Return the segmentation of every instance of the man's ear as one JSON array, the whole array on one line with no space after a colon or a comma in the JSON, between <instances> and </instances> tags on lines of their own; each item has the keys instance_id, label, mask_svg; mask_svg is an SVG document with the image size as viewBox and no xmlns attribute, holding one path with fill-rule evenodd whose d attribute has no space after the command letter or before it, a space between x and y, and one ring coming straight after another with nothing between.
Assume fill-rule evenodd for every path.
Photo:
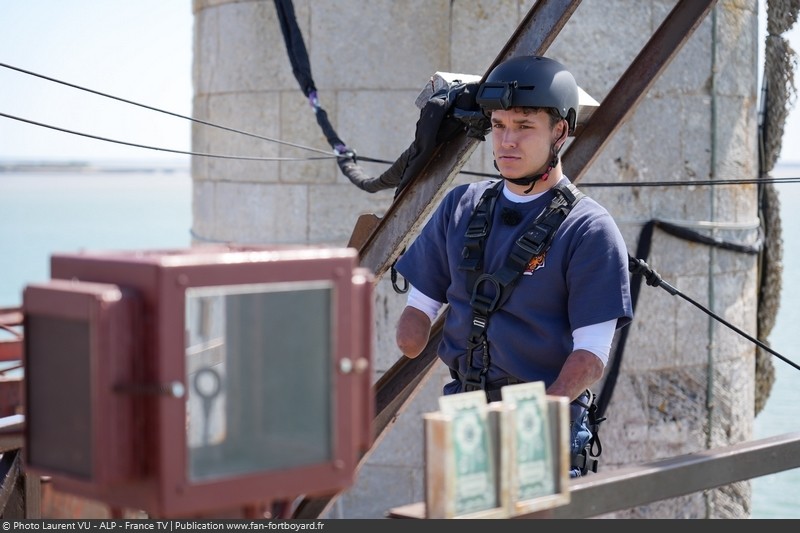
<instances>
[{"instance_id":1,"label":"man's ear","mask_svg":"<svg viewBox=\"0 0 800 533\"><path fill-rule=\"evenodd\" d=\"M556 142L564 139L565 142L568 135L568 126L566 120L560 120L557 127L558 129L558 136ZM563 142L562 145L563 147Z\"/></svg>"}]
</instances>

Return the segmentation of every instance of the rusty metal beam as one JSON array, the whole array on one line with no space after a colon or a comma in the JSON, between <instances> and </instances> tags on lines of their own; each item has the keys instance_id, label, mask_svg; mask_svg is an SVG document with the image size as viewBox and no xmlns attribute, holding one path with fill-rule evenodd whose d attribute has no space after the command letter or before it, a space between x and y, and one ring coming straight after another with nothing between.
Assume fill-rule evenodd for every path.
<instances>
[{"instance_id":1,"label":"rusty metal beam","mask_svg":"<svg viewBox=\"0 0 800 533\"><path fill-rule=\"evenodd\" d=\"M0 361L17 361L22 359L22 339L10 339L6 340L4 339L0 341Z\"/></svg>"},{"instance_id":2,"label":"rusty metal beam","mask_svg":"<svg viewBox=\"0 0 800 533\"><path fill-rule=\"evenodd\" d=\"M716 3L716 0L680 0L653 35L586 123L582 132L565 151L563 158L564 173L574 182L579 181L613 135L633 113L649 89L701 23Z\"/></svg>"},{"instance_id":3,"label":"rusty metal beam","mask_svg":"<svg viewBox=\"0 0 800 533\"><path fill-rule=\"evenodd\" d=\"M564 155L565 174L578 181L605 146L609 139L634 111L645 94L711 10L717 0L680 0L603 101ZM459 170L474 147L474 143L461 139L453 151L448 145L442 147L420 177L399 196L383 220L373 219L376 226L361 249L362 265L372 269L379 278L418 231L420 225L443 195L444 187ZM401 358L376 385L377 413L375 427L378 437L413 395L416 387L424 378L420 373L429 373L436 361L435 351L441 338L440 318L423 353L415 360ZM545 6L540 1L533 8L489 69L508 57L525 53L543 54L576 8L578 3ZM546 18L553 24L549 30L533 23ZM560 16L555 16L560 7ZM542 11L534 12L538 6Z\"/></svg>"},{"instance_id":4,"label":"rusty metal beam","mask_svg":"<svg viewBox=\"0 0 800 533\"><path fill-rule=\"evenodd\" d=\"M422 171L397 197L382 218L373 217L372 222L373 226L371 233L362 226L359 231L360 235L368 234L364 243L358 243L351 239L351 244L360 249L361 265L371 270L377 278L381 277L417 233L424 221L443 196L448 186L461 169L477 146L477 140L462 135L452 141L439 146L430 161ZM580 0L538 0L530 10L485 74L484 78L493 67L508 57L524 54L542 55L554 40L580 3Z\"/></svg>"},{"instance_id":5,"label":"rusty metal beam","mask_svg":"<svg viewBox=\"0 0 800 533\"><path fill-rule=\"evenodd\" d=\"M14 327L21 326L23 322L23 314L21 308L0 308L0 329L7 331L15 337L11 339L0 339L0 361L16 361L22 359L22 337L14 329Z\"/></svg>"},{"instance_id":6,"label":"rusty metal beam","mask_svg":"<svg viewBox=\"0 0 800 533\"><path fill-rule=\"evenodd\" d=\"M419 230L424 221L445 194L447 187L469 158L479 141L463 135L439 147L423 170L397 197L381 219L371 214L359 220L349 244L359 249L361 266L370 269L378 280L384 274ZM440 339L441 316L435 325L428 345L420 356L412 360L401 357L375 386L377 408L374 428L377 441L404 404L411 399L416 388L427 375L436 361L436 347ZM483 79L497 64L510 57L524 54L543 55L579 5L581 0L540 0L535 3L484 75ZM330 497L304 498L293 512L293 518L316 518L325 511L336 495ZM362 464L370 454L366 454L361 460Z\"/></svg>"}]
</instances>

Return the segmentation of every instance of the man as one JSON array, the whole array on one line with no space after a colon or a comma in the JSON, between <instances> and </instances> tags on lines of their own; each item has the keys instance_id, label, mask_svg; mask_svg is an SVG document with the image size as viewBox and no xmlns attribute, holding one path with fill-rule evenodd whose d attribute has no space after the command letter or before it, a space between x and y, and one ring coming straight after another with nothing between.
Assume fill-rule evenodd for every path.
<instances>
[{"instance_id":1,"label":"man","mask_svg":"<svg viewBox=\"0 0 800 533\"><path fill-rule=\"evenodd\" d=\"M396 269L410 283L408 302L397 324L396 341L402 352L411 359L419 355L428 342L431 325L443 303L449 304L438 354L451 371L453 380L444 386L444 394L484 389L490 401L499 400L502 385L543 380L548 394L566 396L572 403L574 461L586 442L577 442L586 414L584 407L591 398L588 389L602 377L615 332L632 320L627 249L618 228L606 209L576 189L562 172L559 152L575 127L578 105L578 89L574 77L561 63L545 57L523 56L510 59L495 67L477 92L476 101L490 120L495 162L501 180L486 180L456 187L448 193L414 242L397 262ZM570 475L586 473L585 458Z\"/></svg>"}]
</instances>

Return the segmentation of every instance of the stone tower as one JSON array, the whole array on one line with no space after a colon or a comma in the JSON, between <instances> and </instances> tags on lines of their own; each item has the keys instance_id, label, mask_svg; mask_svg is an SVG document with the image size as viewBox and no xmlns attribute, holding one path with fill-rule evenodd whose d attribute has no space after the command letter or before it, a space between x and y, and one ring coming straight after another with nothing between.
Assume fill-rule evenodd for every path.
<instances>
[{"instance_id":1,"label":"stone tower","mask_svg":"<svg viewBox=\"0 0 800 533\"><path fill-rule=\"evenodd\" d=\"M253 243L347 244L359 213L383 213L392 202L393 190L368 194L347 181L332 158L296 160L332 153L292 72L273 0L194 0L194 117L256 134L252 137L194 124L193 151L253 157L249 159L193 158L193 233L198 241ZM633 255L645 224L656 219L693 229L717 239L754 244L759 232L756 185L691 186L691 181L757 178L757 0L720 0L598 157L578 186L605 205L617 221ZM341 139L360 155L393 162L412 141L419 112L413 101L436 71L483 75L533 3L516 0L344 0L335 2L294 1L294 10L304 39L320 101ZM602 432L603 470L750 440L754 415L755 347L692 306L658 288L643 285ZM570 67L581 87L601 102L675 4L673 0L583 0L547 53ZM434 410L446 375L440 363L361 468L356 485L333 502L324 517L381 518L390 508L424 499L422 413ZM744 331L755 332L757 307L757 256L711 248L655 230L647 262L673 286ZM736 518L749 516L750 483L741 483L617 513L621 517L684 518ZM401 356L394 344L394 325L405 302L386 276L376 284L375 380ZM490 143L480 143L464 170L493 173ZM363 168L377 176L386 170L386 164L363 162ZM682 182L682 186L636 186L654 182ZM591 186L608 182L633 184L625 187Z\"/></svg>"}]
</instances>

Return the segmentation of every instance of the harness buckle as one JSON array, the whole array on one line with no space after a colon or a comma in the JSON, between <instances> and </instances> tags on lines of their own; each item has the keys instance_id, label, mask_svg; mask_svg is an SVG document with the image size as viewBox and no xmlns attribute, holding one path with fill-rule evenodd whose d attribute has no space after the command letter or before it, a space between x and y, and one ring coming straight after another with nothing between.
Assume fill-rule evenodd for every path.
<instances>
[{"instance_id":1,"label":"harness buckle","mask_svg":"<svg viewBox=\"0 0 800 533\"><path fill-rule=\"evenodd\" d=\"M474 310L487 315L496 310L497 306L502 294L502 289L497 279L493 276L489 274L482 274L475 282L470 303ZM483 282L490 282L494 289L494 295L490 297L477 294Z\"/></svg>"},{"instance_id":2,"label":"harness buckle","mask_svg":"<svg viewBox=\"0 0 800 533\"><path fill-rule=\"evenodd\" d=\"M577 469L582 476L590 472L597 473L599 464L599 460L596 457L592 456L589 450L585 448L572 457L571 467Z\"/></svg>"},{"instance_id":3,"label":"harness buckle","mask_svg":"<svg viewBox=\"0 0 800 533\"><path fill-rule=\"evenodd\" d=\"M486 375L478 371L478 377L476 380L474 377L476 369L470 369L462 378L462 386L463 392L469 392L477 390L486 390Z\"/></svg>"},{"instance_id":4,"label":"harness buckle","mask_svg":"<svg viewBox=\"0 0 800 533\"><path fill-rule=\"evenodd\" d=\"M465 233L465 238L476 239L484 238L488 234L489 228L489 222L484 218L480 218L477 220L471 220Z\"/></svg>"},{"instance_id":5,"label":"harness buckle","mask_svg":"<svg viewBox=\"0 0 800 533\"><path fill-rule=\"evenodd\" d=\"M487 317L474 316L473 319L473 326L482 330L485 329L487 322Z\"/></svg>"},{"instance_id":6,"label":"harness buckle","mask_svg":"<svg viewBox=\"0 0 800 533\"><path fill-rule=\"evenodd\" d=\"M534 257L541 254L547 241L547 238L550 228L542 224L536 224L531 230L524 233L519 238L515 244Z\"/></svg>"}]
</instances>

